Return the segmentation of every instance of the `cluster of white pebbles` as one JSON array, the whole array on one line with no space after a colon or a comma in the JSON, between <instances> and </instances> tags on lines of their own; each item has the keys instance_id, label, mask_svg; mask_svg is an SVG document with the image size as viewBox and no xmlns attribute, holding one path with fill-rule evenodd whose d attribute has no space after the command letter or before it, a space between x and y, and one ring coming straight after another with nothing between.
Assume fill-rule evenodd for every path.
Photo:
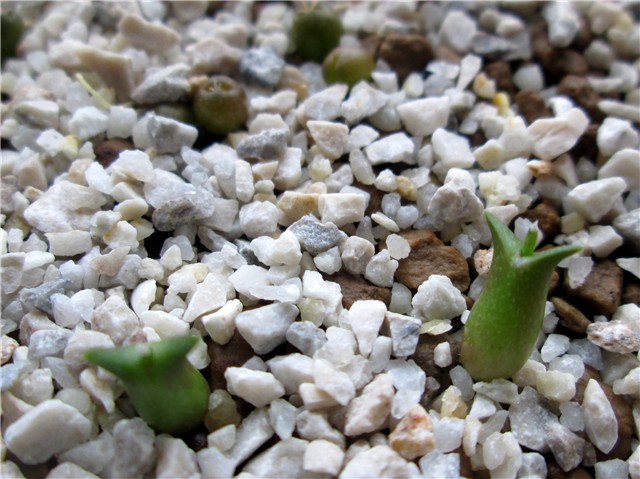
<instances>
[{"instance_id":1,"label":"cluster of white pebbles","mask_svg":"<svg viewBox=\"0 0 640 479\"><path fill-rule=\"evenodd\" d=\"M491 240L482 212L489 211L508 223L543 198L560 209L562 234L544 241L581 244L584 252L560 265L572 286L581 285L595 262L619 250L640 251L639 61L640 27L633 4L606 2L499 3L366 2L333 4L344 25L343 45L358 44L358 34L422 32L437 51L452 51L459 60L437 58L402 81L380 60L370 82L325 86L317 63L287 63L295 4L227 2L207 16L208 1L149 1L141 2L21 2L2 6L19 12L30 25L17 58L4 62L2 74L2 327L0 383L2 394L2 477L91 478L216 478L237 477L444 478L477 473L495 478L546 477L550 460L567 472L581 466L599 478L640 478L640 311L635 303L622 304L611 317L591 314L592 330L587 337L567 336L550 301L537 351L514 378L476 384L460 364L447 338L468 316L468 298L477 298L487 272ZM84 351L190 334L202 339L188 357L203 372L210 366L207 342L225 345L238 332L255 356L223 372L228 391L212 391L211 408L227 393L253 406L241 422L212 431L197 452L184 439L156 433L136 416L117 377L85 362ZM583 55L590 67L608 74L587 76L591 88L605 96L597 105L605 117L595 132L597 149L590 158L568 155L593 122L585 110L546 81L542 66L530 61L530 14L546 21L550 44L565 48L586 27L594 37ZM154 113L154 105L184 99L194 75L234 73L246 89L251 114L245 129L204 147L194 147L199 133L193 126ZM403 231L429 228L476 267L469 290L460 291L446 275L432 275L414 291L393 276L412 248ZM487 58L501 56L523 62L512 78L518 89L538 92L553 115L528 123L483 69ZM341 286L328 277L343 271L391 291L390 303L364 298L343 307ZM452 385L443 390L412 358L423 335L442 338L432 353L437 367L447 370ZM134 145L106 166L96 160L95 146L110 138L128 139ZM630 405L632 424L619 424L604 385ZM633 431L627 457L608 457L624 427ZM640 276L640 259L630 254L615 261L627 274ZM580 402L573 399L586 367L598 370L601 379L589 379ZM165 231L159 253L152 258L144 245ZM522 237L535 223L517 217L514 230ZM383 196L379 211L369 211L372 188ZM287 343L296 353L268 355ZM483 133L483 144L471 146L470 136Z\"/></svg>"}]
</instances>

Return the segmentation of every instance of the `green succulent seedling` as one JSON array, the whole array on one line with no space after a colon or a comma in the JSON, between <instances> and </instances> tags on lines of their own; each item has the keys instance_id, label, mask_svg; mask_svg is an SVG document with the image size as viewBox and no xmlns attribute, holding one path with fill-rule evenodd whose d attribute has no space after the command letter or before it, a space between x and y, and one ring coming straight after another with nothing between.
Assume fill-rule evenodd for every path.
<instances>
[{"instance_id":1,"label":"green succulent seedling","mask_svg":"<svg viewBox=\"0 0 640 479\"><path fill-rule=\"evenodd\" d=\"M375 60L372 54L363 48L357 47L337 47L326 57L322 65L322 70L323 78L327 84L340 83L344 83L351 87L360 81L369 79L375 67Z\"/></svg>"},{"instance_id":2,"label":"green succulent seedling","mask_svg":"<svg viewBox=\"0 0 640 479\"><path fill-rule=\"evenodd\" d=\"M328 53L338 46L343 32L342 24L340 19L333 9L320 4L315 4L310 8L305 9L297 13L292 24L291 35L291 39L294 46L299 55L305 60L322 62Z\"/></svg>"},{"instance_id":3,"label":"green succulent seedling","mask_svg":"<svg viewBox=\"0 0 640 479\"><path fill-rule=\"evenodd\" d=\"M560 261L580 251L581 247L573 245L555 247L534 253L537 241L537 233L535 229L530 230L523 241L519 240L506 225L489 213L485 213L486 218L493 237L493 259L487 280L479 297L472 308L464 330L460 359L463 365L475 380L482 381L511 377L524 365L533 350L542 327L547 295L553 271Z\"/></svg>"},{"instance_id":4,"label":"green succulent seedling","mask_svg":"<svg viewBox=\"0 0 640 479\"><path fill-rule=\"evenodd\" d=\"M150 343L142 343L109 349L93 349L86 352L85 356L87 360L113 373L121 379L138 414L152 427L157 431L172 434L181 434L189 431L201 424L207 409L210 390L207 382L200 372L189 363L186 356L196 343L198 338L191 336L184 336Z\"/></svg>"},{"instance_id":5,"label":"green succulent seedling","mask_svg":"<svg viewBox=\"0 0 640 479\"><path fill-rule=\"evenodd\" d=\"M193 100L193 113L196 121L208 131L216 135L223 136L238 130L244 126L248 117L246 94L242 86L230 77L217 75L208 79L196 88Z\"/></svg>"}]
</instances>

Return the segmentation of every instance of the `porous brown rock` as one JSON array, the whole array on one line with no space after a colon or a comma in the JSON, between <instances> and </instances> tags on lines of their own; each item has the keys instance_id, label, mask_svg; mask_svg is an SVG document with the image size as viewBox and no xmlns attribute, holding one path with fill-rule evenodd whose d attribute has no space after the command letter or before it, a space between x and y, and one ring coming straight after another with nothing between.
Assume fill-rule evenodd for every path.
<instances>
[{"instance_id":1,"label":"porous brown rock","mask_svg":"<svg viewBox=\"0 0 640 479\"><path fill-rule=\"evenodd\" d=\"M601 122L605 115L598 107L598 103L601 99L599 94L591 87L586 77L575 75L566 75L560 82L558 86L558 94L566 95L572 98L575 102L586 110L593 121Z\"/></svg>"},{"instance_id":2,"label":"porous brown rock","mask_svg":"<svg viewBox=\"0 0 640 479\"><path fill-rule=\"evenodd\" d=\"M333 275L324 275L324 280L335 282L340 285L342 293L342 303L344 308L349 309L354 302L358 300L379 300L389 306L391 299L391 292L389 288L380 287L372 284L364 278L341 271Z\"/></svg>"},{"instance_id":3,"label":"porous brown rock","mask_svg":"<svg viewBox=\"0 0 640 479\"><path fill-rule=\"evenodd\" d=\"M487 76L495 80L497 89L505 92L512 93L514 90L513 76L510 64L504 61L496 61L486 65L483 70Z\"/></svg>"},{"instance_id":4,"label":"porous brown rock","mask_svg":"<svg viewBox=\"0 0 640 479\"><path fill-rule=\"evenodd\" d=\"M571 288L566 277L564 287L568 297L572 302L582 310L604 315L611 316L617 309L621 303L624 271L609 259L604 259L595 263L590 273L582 284L575 288Z\"/></svg>"},{"instance_id":5,"label":"porous brown rock","mask_svg":"<svg viewBox=\"0 0 640 479\"><path fill-rule=\"evenodd\" d=\"M456 288L463 292L467 290L470 283L469 268L467 262L457 249L445 245L431 230L412 230L399 233L409 242L412 251L407 258L400 260L395 275L396 280L411 289L416 289L433 274L448 276Z\"/></svg>"},{"instance_id":6,"label":"porous brown rock","mask_svg":"<svg viewBox=\"0 0 640 479\"><path fill-rule=\"evenodd\" d=\"M560 324L570 331L582 334L586 334L587 328L592 322L577 308L565 300L559 297L552 297L551 300L560 319Z\"/></svg>"},{"instance_id":7,"label":"porous brown rock","mask_svg":"<svg viewBox=\"0 0 640 479\"><path fill-rule=\"evenodd\" d=\"M411 72L417 71L422 72L426 66L433 58L433 50L430 41L423 36L418 34L388 33L381 41L377 53L378 57L385 61L397 74L401 84Z\"/></svg>"},{"instance_id":8,"label":"porous brown rock","mask_svg":"<svg viewBox=\"0 0 640 479\"><path fill-rule=\"evenodd\" d=\"M552 112L546 105L543 98L536 92L529 90L520 90L513 98L513 102L516 107L518 112L524 117L528 124L532 124L535 120L543 118L549 118L553 116Z\"/></svg>"},{"instance_id":9,"label":"porous brown rock","mask_svg":"<svg viewBox=\"0 0 640 479\"><path fill-rule=\"evenodd\" d=\"M533 208L525 212L520 216L533 222L538 221L538 226L543 233L545 238L552 238L560 232L560 216L557 208L548 202L542 202Z\"/></svg>"},{"instance_id":10,"label":"porous brown rock","mask_svg":"<svg viewBox=\"0 0 640 479\"><path fill-rule=\"evenodd\" d=\"M210 372L210 385L212 390L219 389L226 389L226 382L224 374L228 367L240 367L255 354L252 348L236 329L230 341L224 345L220 345L210 340L208 346L208 352L211 359Z\"/></svg>"}]
</instances>

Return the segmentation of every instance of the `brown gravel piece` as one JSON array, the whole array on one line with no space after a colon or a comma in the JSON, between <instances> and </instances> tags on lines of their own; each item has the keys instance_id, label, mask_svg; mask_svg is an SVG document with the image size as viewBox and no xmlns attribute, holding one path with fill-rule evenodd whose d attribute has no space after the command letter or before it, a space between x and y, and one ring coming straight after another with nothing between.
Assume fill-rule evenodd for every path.
<instances>
[{"instance_id":1,"label":"brown gravel piece","mask_svg":"<svg viewBox=\"0 0 640 479\"><path fill-rule=\"evenodd\" d=\"M515 89L512 78L513 76L510 64L504 61L496 61L486 65L484 68L484 73L489 77L495 80L498 90L510 93L512 93Z\"/></svg>"},{"instance_id":2,"label":"brown gravel piece","mask_svg":"<svg viewBox=\"0 0 640 479\"><path fill-rule=\"evenodd\" d=\"M434 377L440 384L442 390L446 389L451 383L448 371L458 364L458 359L461 347L463 335L463 328L453 333L449 333L433 336L426 334L421 335L416 349L415 353L407 358L414 360L416 364L422 368L428 377ZM451 355L453 359L452 364L446 368L441 368L434 363L434 350L436 346L443 342L448 342L451 350Z\"/></svg>"},{"instance_id":3,"label":"brown gravel piece","mask_svg":"<svg viewBox=\"0 0 640 479\"><path fill-rule=\"evenodd\" d=\"M128 140L117 138L112 138L101 142L96 145L95 150L96 159L101 165L106 167L118 158L119 154L123 151L134 149L134 146L132 142Z\"/></svg>"},{"instance_id":4,"label":"brown gravel piece","mask_svg":"<svg viewBox=\"0 0 640 479\"><path fill-rule=\"evenodd\" d=\"M560 82L558 86L558 94L569 96L587 111L593 121L599 122L603 120L605 116L600 110L597 105L601 98L599 94L590 86L587 79L583 76L571 75L566 75Z\"/></svg>"},{"instance_id":5,"label":"brown gravel piece","mask_svg":"<svg viewBox=\"0 0 640 479\"><path fill-rule=\"evenodd\" d=\"M236 329L230 341L226 344L222 346L212 341L208 342L208 352L211 359L210 370L211 374L209 382L212 390L219 389L226 389L226 381L224 377L224 373L228 367L239 367L243 364L255 354L252 347L246 341Z\"/></svg>"},{"instance_id":6,"label":"brown gravel piece","mask_svg":"<svg viewBox=\"0 0 640 479\"><path fill-rule=\"evenodd\" d=\"M422 72L428 63L434 58L433 51L430 41L421 35L415 34L391 33L383 38L378 48L377 56L386 62L397 74L401 84L409 74L415 71Z\"/></svg>"},{"instance_id":7,"label":"brown gravel piece","mask_svg":"<svg viewBox=\"0 0 640 479\"><path fill-rule=\"evenodd\" d=\"M640 306L640 283L635 282L625 284L623 291L622 296L621 304L633 303Z\"/></svg>"},{"instance_id":8,"label":"brown gravel piece","mask_svg":"<svg viewBox=\"0 0 640 479\"><path fill-rule=\"evenodd\" d=\"M546 239L556 236L560 231L560 216L557 208L548 202L542 202L532 209L528 210L520 216L533 222L538 220L538 226L542 231Z\"/></svg>"},{"instance_id":9,"label":"brown gravel piece","mask_svg":"<svg viewBox=\"0 0 640 479\"><path fill-rule=\"evenodd\" d=\"M396 280L408 287L415 290L433 274L448 276L456 287L463 292L467 290L470 283L469 268L467 262L457 249L445 245L431 230L413 230L398 233L408 241L411 247L411 252L408 257L399 261L399 266L395 274Z\"/></svg>"},{"instance_id":10,"label":"brown gravel piece","mask_svg":"<svg viewBox=\"0 0 640 479\"><path fill-rule=\"evenodd\" d=\"M557 462L553 461L547 463L547 479L592 479L591 474L584 469L579 467L567 472L563 471Z\"/></svg>"},{"instance_id":11,"label":"brown gravel piece","mask_svg":"<svg viewBox=\"0 0 640 479\"><path fill-rule=\"evenodd\" d=\"M585 75L589 72L589 67L585 59L578 51L566 48L555 48L549 41L546 28L546 23L542 21L535 24L532 29L531 33L532 35L531 44L533 52L543 66L545 70L553 79L558 81L568 74L581 75Z\"/></svg>"},{"instance_id":12,"label":"brown gravel piece","mask_svg":"<svg viewBox=\"0 0 640 479\"><path fill-rule=\"evenodd\" d=\"M624 398L613 393L613 389L601 380L600 374L591 366L585 365L585 372L581 378L576 382L576 394L572 400L582 403L584 396L584 391L590 379L596 379L604 392L612 407L616 416L618 427L618 441L610 452L605 454L596 449L598 461L616 458L626 460L629 456L631 452L631 441L633 433L633 425L634 423L631 404Z\"/></svg>"},{"instance_id":13,"label":"brown gravel piece","mask_svg":"<svg viewBox=\"0 0 640 479\"><path fill-rule=\"evenodd\" d=\"M621 303L624 271L608 258L595 263L590 273L585 280L583 284L574 289L570 287L566 278L564 284L565 290L569 299L583 311L587 311L590 314L602 314L610 317L617 309Z\"/></svg>"},{"instance_id":14,"label":"brown gravel piece","mask_svg":"<svg viewBox=\"0 0 640 479\"><path fill-rule=\"evenodd\" d=\"M536 120L542 118L549 118L553 116L552 111L546 106L543 98L538 93L528 90L520 90L513 98L513 104L517 107L518 111L526 120L529 125Z\"/></svg>"},{"instance_id":15,"label":"brown gravel piece","mask_svg":"<svg viewBox=\"0 0 640 479\"><path fill-rule=\"evenodd\" d=\"M586 130L575 145L569 152L573 158L577 158L586 157L595 163L598 151L597 140L597 134L600 124L598 123L590 123Z\"/></svg>"},{"instance_id":16,"label":"brown gravel piece","mask_svg":"<svg viewBox=\"0 0 640 479\"><path fill-rule=\"evenodd\" d=\"M333 275L323 275L325 280L335 282L340 285L342 292L342 303L344 308L350 308L353 303L358 300L380 300L389 306L391 299L391 292L389 288L380 287L372 284L364 278L341 271Z\"/></svg>"},{"instance_id":17,"label":"brown gravel piece","mask_svg":"<svg viewBox=\"0 0 640 479\"><path fill-rule=\"evenodd\" d=\"M592 323L580 310L563 299L558 297L552 297L551 300L560 318L560 324L570 331L582 334L586 334L588 326Z\"/></svg>"}]
</instances>

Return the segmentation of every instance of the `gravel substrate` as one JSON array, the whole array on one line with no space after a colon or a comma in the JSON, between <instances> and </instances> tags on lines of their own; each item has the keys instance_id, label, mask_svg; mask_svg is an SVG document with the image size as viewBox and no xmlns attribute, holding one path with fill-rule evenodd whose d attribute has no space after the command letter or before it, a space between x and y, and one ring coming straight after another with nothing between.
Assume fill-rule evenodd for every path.
<instances>
[{"instance_id":1,"label":"gravel substrate","mask_svg":"<svg viewBox=\"0 0 640 479\"><path fill-rule=\"evenodd\" d=\"M2 478L325 478L582 477L640 479L640 151L640 8L633 2L339 2L329 4L342 20L342 46L359 46L373 54L377 65L370 79L351 86L324 83L320 63L303 61L290 39L293 17L310 3L151 1L139 2L2 2L2 12L15 11L27 26L16 57L2 61L1 301ZM512 378L476 383L458 361L464 324L488 274L492 251L485 210L507 222L520 238L537 226L541 247L579 243L583 252L562 262L553 275L542 333L528 363ZM119 378L85 361L84 351L185 335L200 338L188 358L212 386L208 412L199 428L181 437L157 433L137 415ZM195 89L210 75L225 75L238 81L246 93L248 117L239 130L218 137L174 114L190 107Z\"/></svg>"}]
</instances>

